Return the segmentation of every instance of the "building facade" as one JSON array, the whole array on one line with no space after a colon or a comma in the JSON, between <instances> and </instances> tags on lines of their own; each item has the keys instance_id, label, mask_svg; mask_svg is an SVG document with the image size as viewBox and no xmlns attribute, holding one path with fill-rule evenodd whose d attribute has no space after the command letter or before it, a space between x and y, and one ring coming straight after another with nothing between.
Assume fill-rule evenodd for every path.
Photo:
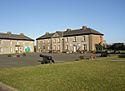
<instances>
[{"instance_id":1,"label":"building facade","mask_svg":"<svg viewBox=\"0 0 125 91\"><path fill-rule=\"evenodd\" d=\"M65 52L70 53L77 52L92 51L96 51L95 45L100 43L103 44L103 34L93 29L89 28L88 28L85 26L84 26L80 29L74 29L76 30L66 29L68 30L61 32L62 31L58 31L54 33L47 33L44 35L36 39L37 43L37 52Z\"/></svg>"},{"instance_id":2,"label":"building facade","mask_svg":"<svg viewBox=\"0 0 125 91\"><path fill-rule=\"evenodd\" d=\"M23 34L22 33L18 35L19 34L13 34L10 32L6 33L0 33L0 54L6 54L21 53L30 52L34 52L34 40L28 37Z\"/></svg>"}]
</instances>

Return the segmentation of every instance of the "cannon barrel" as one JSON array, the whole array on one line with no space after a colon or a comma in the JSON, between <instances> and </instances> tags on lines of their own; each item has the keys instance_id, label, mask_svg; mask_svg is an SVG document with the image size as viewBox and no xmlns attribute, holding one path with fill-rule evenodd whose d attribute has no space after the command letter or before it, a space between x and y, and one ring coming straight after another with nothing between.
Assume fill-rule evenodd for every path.
<instances>
[{"instance_id":1,"label":"cannon barrel","mask_svg":"<svg viewBox=\"0 0 125 91\"><path fill-rule=\"evenodd\" d=\"M52 60L52 56L49 56L40 54L40 57L47 58L45 59Z\"/></svg>"}]
</instances>

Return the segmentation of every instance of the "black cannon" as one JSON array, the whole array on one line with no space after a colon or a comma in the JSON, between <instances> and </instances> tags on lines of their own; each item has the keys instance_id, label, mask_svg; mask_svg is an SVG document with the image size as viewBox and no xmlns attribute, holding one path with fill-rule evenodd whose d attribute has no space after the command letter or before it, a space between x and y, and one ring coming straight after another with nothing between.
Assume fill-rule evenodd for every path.
<instances>
[{"instance_id":1,"label":"black cannon","mask_svg":"<svg viewBox=\"0 0 125 91\"><path fill-rule=\"evenodd\" d=\"M55 63L55 62L52 57L53 56L49 56L40 54L40 57L42 57L42 60L38 61L42 63L40 64L47 64L53 62L51 63Z\"/></svg>"}]
</instances>

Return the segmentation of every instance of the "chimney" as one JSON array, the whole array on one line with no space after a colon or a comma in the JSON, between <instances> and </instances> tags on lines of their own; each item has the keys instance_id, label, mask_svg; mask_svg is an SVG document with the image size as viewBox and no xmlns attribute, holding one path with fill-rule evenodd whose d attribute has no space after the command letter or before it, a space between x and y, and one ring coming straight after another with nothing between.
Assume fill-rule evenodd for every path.
<instances>
[{"instance_id":1,"label":"chimney","mask_svg":"<svg viewBox=\"0 0 125 91\"><path fill-rule=\"evenodd\" d=\"M71 29L67 29L66 31L71 31Z\"/></svg>"},{"instance_id":2,"label":"chimney","mask_svg":"<svg viewBox=\"0 0 125 91\"><path fill-rule=\"evenodd\" d=\"M24 34L22 33L19 34L24 36Z\"/></svg>"},{"instance_id":3,"label":"chimney","mask_svg":"<svg viewBox=\"0 0 125 91\"><path fill-rule=\"evenodd\" d=\"M11 35L12 33L11 32L7 32L7 34Z\"/></svg>"},{"instance_id":4,"label":"chimney","mask_svg":"<svg viewBox=\"0 0 125 91\"><path fill-rule=\"evenodd\" d=\"M87 29L87 26L82 26L82 29L85 30Z\"/></svg>"},{"instance_id":5,"label":"chimney","mask_svg":"<svg viewBox=\"0 0 125 91\"><path fill-rule=\"evenodd\" d=\"M47 35L50 33L48 32L44 33Z\"/></svg>"}]
</instances>

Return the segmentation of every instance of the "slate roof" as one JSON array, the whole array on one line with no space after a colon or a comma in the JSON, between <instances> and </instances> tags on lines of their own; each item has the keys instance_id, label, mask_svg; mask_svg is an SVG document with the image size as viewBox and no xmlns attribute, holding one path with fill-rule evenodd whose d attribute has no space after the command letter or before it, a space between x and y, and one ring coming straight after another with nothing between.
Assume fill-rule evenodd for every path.
<instances>
[{"instance_id":1,"label":"slate roof","mask_svg":"<svg viewBox=\"0 0 125 91\"><path fill-rule=\"evenodd\" d=\"M68 36L72 36L85 35L93 34L96 35L103 35L103 34L93 29L89 28L83 28L83 29L69 30L68 28L68 30L64 32L64 37Z\"/></svg>"},{"instance_id":2,"label":"slate roof","mask_svg":"<svg viewBox=\"0 0 125 91\"><path fill-rule=\"evenodd\" d=\"M41 36L35 40L43 39L47 39L51 38L54 34L55 33L46 33L48 34L43 34L45 35Z\"/></svg>"},{"instance_id":3,"label":"slate roof","mask_svg":"<svg viewBox=\"0 0 125 91\"><path fill-rule=\"evenodd\" d=\"M4 39L13 40L23 40L30 41L34 41L34 40L28 37L23 34L17 34L5 33L0 33L0 39Z\"/></svg>"},{"instance_id":4,"label":"slate roof","mask_svg":"<svg viewBox=\"0 0 125 91\"><path fill-rule=\"evenodd\" d=\"M63 32L61 31L56 31L57 34L61 37L63 37Z\"/></svg>"},{"instance_id":5,"label":"slate roof","mask_svg":"<svg viewBox=\"0 0 125 91\"><path fill-rule=\"evenodd\" d=\"M84 26L80 29L74 29L76 30L67 29L66 31L62 32L61 31L57 31L54 33L48 33L38 38L37 39L37 40L42 39L46 39L50 38L56 33L58 33L60 37L74 36L83 35L87 35L91 34L98 35L105 35L93 29L89 28L88 28L85 26Z\"/></svg>"}]
</instances>

